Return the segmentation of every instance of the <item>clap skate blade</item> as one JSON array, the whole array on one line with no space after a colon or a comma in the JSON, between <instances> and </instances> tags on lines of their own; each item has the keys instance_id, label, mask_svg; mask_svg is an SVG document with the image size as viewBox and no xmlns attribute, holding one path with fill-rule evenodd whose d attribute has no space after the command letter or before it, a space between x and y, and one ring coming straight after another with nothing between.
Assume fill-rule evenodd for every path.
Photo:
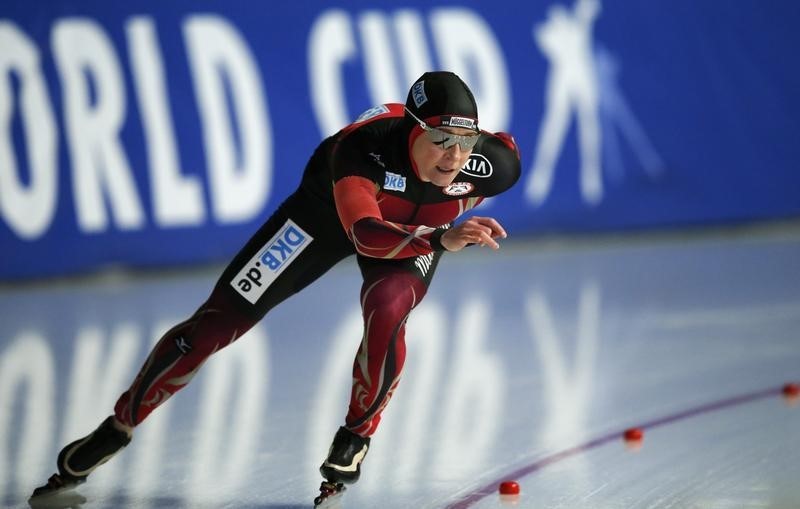
<instances>
[{"instance_id":1,"label":"clap skate blade","mask_svg":"<svg viewBox=\"0 0 800 509\"><path fill-rule=\"evenodd\" d=\"M46 484L35 489L28 501L29 505L32 509L56 508L79 507L88 500L78 493L74 491L77 487L84 483L86 479L65 479L58 474L53 474Z\"/></svg>"},{"instance_id":2,"label":"clap skate blade","mask_svg":"<svg viewBox=\"0 0 800 509\"><path fill-rule=\"evenodd\" d=\"M328 508L333 509L338 503L343 493L346 489L343 483L334 483L326 481L323 481L320 486L320 495L314 499L314 508Z\"/></svg>"}]
</instances>

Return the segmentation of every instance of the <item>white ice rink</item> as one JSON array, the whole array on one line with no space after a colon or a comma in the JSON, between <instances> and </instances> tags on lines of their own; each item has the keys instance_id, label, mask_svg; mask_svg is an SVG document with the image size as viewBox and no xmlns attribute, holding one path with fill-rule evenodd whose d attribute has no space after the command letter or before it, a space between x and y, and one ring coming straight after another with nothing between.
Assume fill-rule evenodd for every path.
<instances>
[{"instance_id":1,"label":"white ice rink","mask_svg":"<svg viewBox=\"0 0 800 509\"><path fill-rule=\"evenodd\" d=\"M341 508L800 508L800 405L780 393L784 383L800 382L800 234L794 229L576 241L506 242L499 253L477 249L444 258L428 295L409 320L407 370L366 457L362 479L341 498ZM210 360L191 384L137 428L132 445L90 477L71 500L60 500L50 507L291 509L310 506L320 480L317 469L346 410L352 360L360 340L359 281L355 265L346 261L309 289L275 309L258 327ZM27 496L53 472L59 447L95 428L127 386L159 333L191 313L209 292L218 269L167 274L149 273L0 287L0 507L28 508ZM496 485L511 478L521 485L521 494L512 498L499 497ZM635 448L621 439L624 429L643 426L644 440Z\"/></svg>"}]
</instances>

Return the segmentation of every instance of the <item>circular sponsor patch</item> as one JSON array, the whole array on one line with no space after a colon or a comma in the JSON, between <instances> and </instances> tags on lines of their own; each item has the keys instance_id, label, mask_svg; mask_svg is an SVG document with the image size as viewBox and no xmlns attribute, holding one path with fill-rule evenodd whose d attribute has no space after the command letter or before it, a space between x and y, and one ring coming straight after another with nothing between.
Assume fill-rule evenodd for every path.
<instances>
[{"instance_id":1,"label":"circular sponsor patch","mask_svg":"<svg viewBox=\"0 0 800 509\"><path fill-rule=\"evenodd\" d=\"M471 183L467 182L454 182L449 185L443 189L443 193L450 196L459 196L464 195L469 193L473 190L475 186Z\"/></svg>"}]
</instances>

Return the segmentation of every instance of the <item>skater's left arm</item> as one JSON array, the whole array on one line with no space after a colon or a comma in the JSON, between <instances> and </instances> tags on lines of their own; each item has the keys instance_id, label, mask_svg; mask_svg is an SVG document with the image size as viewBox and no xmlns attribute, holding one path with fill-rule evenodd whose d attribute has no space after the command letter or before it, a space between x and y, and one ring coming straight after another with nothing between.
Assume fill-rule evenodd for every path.
<instances>
[{"instance_id":1,"label":"skater's left arm","mask_svg":"<svg viewBox=\"0 0 800 509\"><path fill-rule=\"evenodd\" d=\"M487 246L495 250L499 249L499 244L495 239L508 237L506 231L496 219L489 217L483 217L473 216L456 226L446 231L441 237L440 241L446 250L453 252L458 251L469 245L475 244L482 247Z\"/></svg>"}]
</instances>

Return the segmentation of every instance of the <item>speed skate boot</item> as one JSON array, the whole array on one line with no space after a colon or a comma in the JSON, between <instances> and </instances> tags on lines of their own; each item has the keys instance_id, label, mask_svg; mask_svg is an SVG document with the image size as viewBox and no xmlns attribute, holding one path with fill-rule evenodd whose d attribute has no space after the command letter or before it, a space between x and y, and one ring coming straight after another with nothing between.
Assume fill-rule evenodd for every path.
<instances>
[{"instance_id":1,"label":"speed skate boot","mask_svg":"<svg viewBox=\"0 0 800 509\"><path fill-rule=\"evenodd\" d=\"M360 466L369 449L370 437L362 437L350 431L344 427L340 427L335 436L327 458L321 466L320 471L323 477L333 483L353 484L360 478Z\"/></svg>"},{"instance_id":2,"label":"speed skate boot","mask_svg":"<svg viewBox=\"0 0 800 509\"><path fill-rule=\"evenodd\" d=\"M90 473L110 459L131 441L131 435L114 427L113 422L114 417L110 416L102 422L98 428L87 436L73 442L62 449L59 454L57 460L58 473L52 475L46 485L36 488L30 498L59 493L71 489L84 482Z\"/></svg>"},{"instance_id":3,"label":"speed skate boot","mask_svg":"<svg viewBox=\"0 0 800 509\"><path fill-rule=\"evenodd\" d=\"M345 489L345 484L353 484L360 478L360 466L369 449L370 437L362 437L348 430L344 427L340 427L335 436L326 459L319 469L325 479L320 486L320 495L314 499L314 506L318 507L338 497Z\"/></svg>"}]
</instances>

